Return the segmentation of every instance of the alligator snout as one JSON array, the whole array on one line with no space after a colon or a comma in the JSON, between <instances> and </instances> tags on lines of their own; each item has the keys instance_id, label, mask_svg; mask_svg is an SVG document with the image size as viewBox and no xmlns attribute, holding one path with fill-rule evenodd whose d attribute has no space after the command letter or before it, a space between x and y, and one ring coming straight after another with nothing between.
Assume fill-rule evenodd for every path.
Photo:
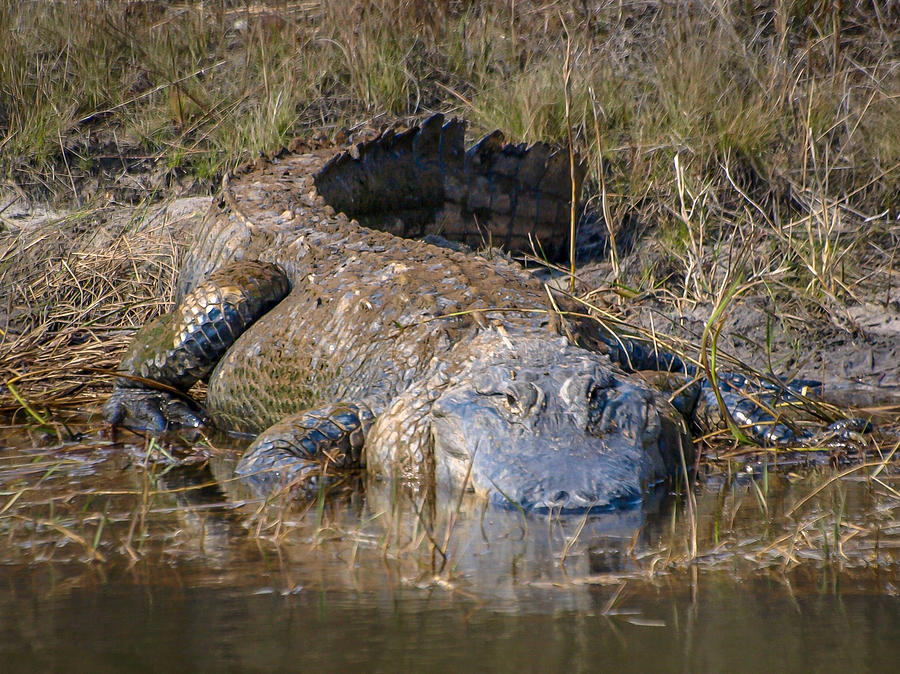
<instances>
[{"instance_id":1,"label":"alligator snout","mask_svg":"<svg viewBox=\"0 0 900 674\"><path fill-rule=\"evenodd\" d=\"M466 488L486 495L495 503L525 508L573 511L618 507L639 502L644 488L668 476L671 465L660 456L661 435L668 410L648 388L614 377L600 356L582 351L568 361L561 359L551 368L540 363L523 366L521 357L501 365L496 358L462 377L433 404L432 433L437 480L450 489Z\"/></svg>"}]
</instances>

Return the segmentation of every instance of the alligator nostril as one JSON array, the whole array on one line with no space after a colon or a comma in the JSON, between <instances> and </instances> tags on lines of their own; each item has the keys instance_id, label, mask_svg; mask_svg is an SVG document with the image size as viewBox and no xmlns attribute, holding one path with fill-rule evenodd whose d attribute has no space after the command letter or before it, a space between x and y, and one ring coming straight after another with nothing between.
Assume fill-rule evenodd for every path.
<instances>
[{"instance_id":1,"label":"alligator nostril","mask_svg":"<svg viewBox=\"0 0 900 674\"><path fill-rule=\"evenodd\" d=\"M578 490L576 493L576 499L579 506L592 506L596 504L598 500L597 497L597 491L583 490Z\"/></svg>"}]
</instances>

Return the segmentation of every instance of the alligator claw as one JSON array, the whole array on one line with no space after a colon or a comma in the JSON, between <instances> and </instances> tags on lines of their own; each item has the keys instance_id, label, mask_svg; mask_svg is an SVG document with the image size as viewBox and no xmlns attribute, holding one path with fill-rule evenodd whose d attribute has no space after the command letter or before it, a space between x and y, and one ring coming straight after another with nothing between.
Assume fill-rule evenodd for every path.
<instances>
[{"instance_id":1,"label":"alligator claw","mask_svg":"<svg viewBox=\"0 0 900 674\"><path fill-rule=\"evenodd\" d=\"M133 429L160 433L170 430L188 428L197 428L209 424L206 415L196 403L189 399L164 391L140 388L123 388L115 389L103 408L104 419L113 427L123 426Z\"/></svg>"}]
</instances>

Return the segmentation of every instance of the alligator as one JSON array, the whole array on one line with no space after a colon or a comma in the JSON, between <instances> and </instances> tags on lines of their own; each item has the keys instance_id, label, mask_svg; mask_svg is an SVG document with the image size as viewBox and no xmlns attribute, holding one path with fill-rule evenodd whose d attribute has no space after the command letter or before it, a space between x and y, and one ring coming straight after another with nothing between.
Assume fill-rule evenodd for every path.
<instances>
[{"instance_id":1,"label":"alligator","mask_svg":"<svg viewBox=\"0 0 900 674\"><path fill-rule=\"evenodd\" d=\"M558 252L567 242L570 217L585 171L575 156L545 144L510 145L496 132L466 151L463 121L435 116L404 131L390 130L333 156L319 150L282 156L225 179L221 195L204 218L182 266L174 310L143 327L123 356L115 389L103 410L110 425L154 430L205 425L256 436L235 469L240 477L266 488L287 484L311 484L342 469L363 468L377 476L483 494L493 502L531 509L578 511L626 506L691 465L693 448L685 416L712 426L723 422L709 388L694 383L673 399L630 372L641 369L690 371L678 358L608 334L574 308L567 294L543 283L506 254L461 250L458 244L502 243L507 249ZM765 441L797 440L793 430L733 391L724 391L734 417ZM203 408L185 393L201 379L209 384Z\"/></svg>"}]
</instances>

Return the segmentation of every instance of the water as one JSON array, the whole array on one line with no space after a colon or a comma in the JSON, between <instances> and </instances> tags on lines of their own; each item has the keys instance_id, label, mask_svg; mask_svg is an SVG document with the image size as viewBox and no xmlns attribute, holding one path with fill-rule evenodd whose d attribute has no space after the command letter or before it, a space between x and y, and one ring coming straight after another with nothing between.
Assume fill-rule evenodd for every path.
<instances>
[{"instance_id":1,"label":"water","mask_svg":"<svg viewBox=\"0 0 900 674\"><path fill-rule=\"evenodd\" d=\"M661 496L641 509L582 518L527 517L452 496L428 502L379 483L356 484L305 504L279 498L266 502L229 478L236 453L218 441L204 452L209 461L188 467L146 460L149 448L139 441L115 445L88 428L83 439L70 443L8 427L0 456L0 671L169 671L482 671L896 671L900 661L900 503L896 468L856 465L768 471L756 464L710 478L697 492L694 527L686 499Z\"/></svg>"},{"instance_id":2,"label":"water","mask_svg":"<svg viewBox=\"0 0 900 674\"><path fill-rule=\"evenodd\" d=\"M6 671L188 671L514 671L518 672L581 671L831 671L840 672L895 671L900 658L898 606L896 597L826 593L790 599L774 588L754 584L748 587L725 580L711 579L700 583L696 596L668 589L631 595L624 604L641 616L597 614L605 598L596 596L595 611L503 612L443 590L420 590L396 587L377 592L301 590L287 596L225 587L183 587L108 581L57 596L28 589L3 592L0 654Z\"/></svg>"}]
</instances>

